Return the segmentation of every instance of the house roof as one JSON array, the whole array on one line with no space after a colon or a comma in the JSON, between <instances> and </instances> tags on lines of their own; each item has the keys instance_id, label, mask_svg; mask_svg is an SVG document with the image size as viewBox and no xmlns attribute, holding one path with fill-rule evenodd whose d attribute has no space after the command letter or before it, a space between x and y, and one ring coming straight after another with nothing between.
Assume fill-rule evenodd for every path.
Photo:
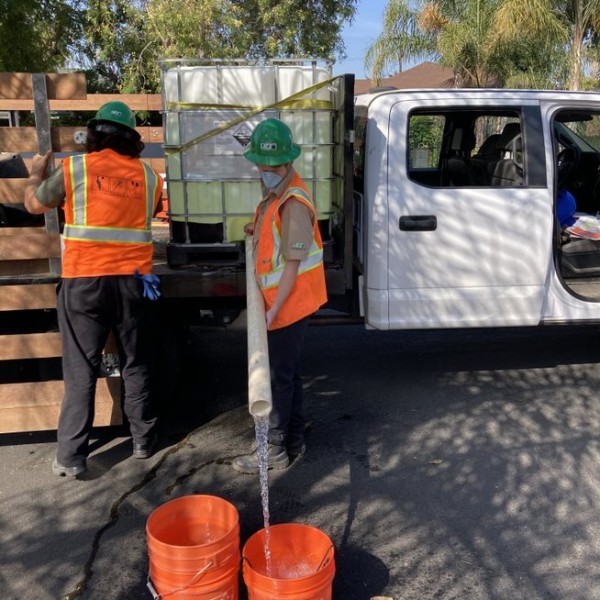
<instances>
[{"instance_id":1,"label":"house roof","mask_svg":"<svg viewBox=\"0 0 600 600\"><path fill-rule=\"evenodd\" d=\"M354 91L355 95L364 94L375 88L415 89L432 88L452 88L456 87L454 73L452 69L432 62L424 62L412 68L387 78L379 80L377 86L372 80L366 79L356 79Z\"/></svg>"}]
</instances>

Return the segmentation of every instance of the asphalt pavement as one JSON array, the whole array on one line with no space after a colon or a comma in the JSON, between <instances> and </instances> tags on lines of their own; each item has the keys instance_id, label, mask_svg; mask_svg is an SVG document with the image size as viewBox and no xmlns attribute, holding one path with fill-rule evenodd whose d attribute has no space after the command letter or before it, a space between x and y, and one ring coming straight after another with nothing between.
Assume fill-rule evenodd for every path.
<instances>
[{"instance_id":1,"label":"asphalt pavement","mask_svg":"<svg viewBox=\"0 0 600 600\"><path fill-rule=\"evenodd\" d=\"M335 544L334 600L367 600L377 596L403 599L524 600L591 600L600 598L600 379L598 328L415 333L366 331L360 326L314 326L309 329L304 355L304 378L308 420L307 454L283 471L269 474L271 523L306 523L323 530ZM234 472L231 459L246 452L253 439L253 423L247 411L246 332L199 328L193 331L171 368L173 375L160 394L161 436L157 453L147 461L131 459L131 443L123 427L95 430L88 474L82 481L56 477L50 470L55 451L54 432L0 436L0 597L4 600L140 600L152 598L147 588L148 562L145 525L151 512L169 500L191 494L212 494L228 500L239 510L241 545L263 526L258 477ZM240 600L248 597L240 574Z\"/></svg>"}]
</instances>

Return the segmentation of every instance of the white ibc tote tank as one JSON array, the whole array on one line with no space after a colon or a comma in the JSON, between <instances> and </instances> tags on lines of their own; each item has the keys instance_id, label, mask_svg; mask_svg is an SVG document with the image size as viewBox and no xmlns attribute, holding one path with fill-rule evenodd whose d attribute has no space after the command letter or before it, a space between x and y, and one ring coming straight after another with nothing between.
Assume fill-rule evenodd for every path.
<instances>
[{"instance_id":1,"label":"white ibc tote tank","mask_svg":"<svg viewBox=\"0 0 600 600\"><path fill-rule=\"evenodd\" d=\"M242 155L252 132L259 122L269 117L281 118L289 127L303 151L294 164L315 199L319 220L331 218L333 189L333 90L328 83L332 77L330 63L315 60L281 61L271 64L253 65L242 62L176 60L161 61L164 113L165 147L169 188L169 210L174 239L179 234L182 242L232 243L244 240L243 225L250 220L261 197L261 190L256 169ZM307 89L323 83L318 90L304 93ZM211 235L204 241L203 236L208 230Z\"/></svg>"}]
</instances>

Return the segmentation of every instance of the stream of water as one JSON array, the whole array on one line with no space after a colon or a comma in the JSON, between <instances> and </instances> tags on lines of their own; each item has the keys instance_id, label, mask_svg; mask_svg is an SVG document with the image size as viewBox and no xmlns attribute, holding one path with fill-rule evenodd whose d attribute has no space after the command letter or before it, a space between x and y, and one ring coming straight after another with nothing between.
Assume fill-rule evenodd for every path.
<instances>
[{"instance_id":1,"label":"stream of water","mask_svg":"<svg viewBox=\"0 0 600 600\"><path fill-rule=\"evenodd\" d=\"M269 420L269 416L263 417L255 417L255 430L259 468L259 475L264 528L265 532L265 551L266 573L267 577L272 577L272 559L270 545L270 523L269 500L268 477L268 440Z\"/></svg>"}]
</instances>

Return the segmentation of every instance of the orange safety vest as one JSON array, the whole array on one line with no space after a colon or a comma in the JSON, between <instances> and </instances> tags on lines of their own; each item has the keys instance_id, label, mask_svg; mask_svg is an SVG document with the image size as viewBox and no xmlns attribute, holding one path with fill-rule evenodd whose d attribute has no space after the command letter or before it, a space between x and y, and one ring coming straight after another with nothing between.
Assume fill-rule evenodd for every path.
<instances>
[{"instance_id":1,"label":"orange safety vest","mask_svg":"<svg viewBox=\"0 0 600 600\"><path fill-rule=\"evenodd\" d=\"M304 183L298 174L294 174L288 187L280 197L272 201L265 209L261 224L261 231L257 232L258 210L255 216L255 234L258 233L258 240L254 252L255 271L259 287L264 298L267 311L275 301L279 284L286 263L281 246L281 218L280 209L286 200L293 196L310 210L313 217L313 238L307 258L301 261L295 283L289 295L279 310L271 326L271 330L288 326L313 313L327 301L327 295L323 262L323 245L318 225L314 203Z\"/></svg>"},{"instance_id":2,"label":"orange safety vest","mask_svg":"<svg viewBox=\"0 0 600 600\"><path fill-rule=\"evenodd\" d=\"M138 159L122 155L110 149L88 154L72 156L63 160L66 199L64 207L65 223L63 235L64 245L62 268L62 277L69 278L114 275L132 275L137 268L142 275L151 273L153 252L151 228L151 220L162 192L162 179L158 173Z\"/></svg>"}]
</instances>

